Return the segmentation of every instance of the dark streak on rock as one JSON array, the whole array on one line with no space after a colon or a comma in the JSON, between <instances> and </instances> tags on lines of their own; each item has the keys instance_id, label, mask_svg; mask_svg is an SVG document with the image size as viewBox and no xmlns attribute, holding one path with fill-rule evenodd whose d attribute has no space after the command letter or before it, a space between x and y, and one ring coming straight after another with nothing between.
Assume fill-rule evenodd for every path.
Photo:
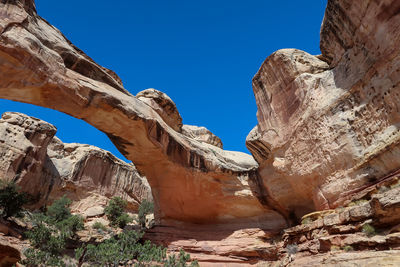
<instances>
[{"instance_id":1,"label":"dark streak on rock","mask_svg":"<svg viewBox=\"0 0 400 267\"><path fill-rule=\"evenodd\" d=\"M290 226L295 225L297 220L292 218L292 216L290 216L290 212L281 206L278 201L274 200L270 195L263 183L262 179L257 170L249 171L249 185L252 192L254 196L256 196L260 203L267 208L272 210L276 212L282 216L285 220L287 225Z\"/></svg>"}]
</instances>

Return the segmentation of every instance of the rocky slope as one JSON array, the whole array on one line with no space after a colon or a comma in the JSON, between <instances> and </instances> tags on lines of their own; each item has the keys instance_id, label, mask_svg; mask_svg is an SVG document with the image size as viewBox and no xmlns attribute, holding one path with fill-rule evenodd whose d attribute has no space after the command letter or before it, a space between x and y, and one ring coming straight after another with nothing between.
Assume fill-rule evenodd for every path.
<instances>
[{"instance_id":1,"label":"rocky slope","mask_svg":"<svg viewBox=\"0 0 400 267\"><path fill-rule=\"evenodd\" d=\"M55 135L57 130L53 125L35 118L19 113L5 112L0 119L0 180L14 181L20 186L22 190L31 194L35 200L34 207L39 207L50 203L66 194L73 202L72 208L79 213L83 213L94 206L105 206L109 198L113 196L120 196L128 201L130 210L137 211L140 203L143 199L151 199L151 191L145 178L141 177L132 164L128 164L118 159L110 153L94 146L78 144L64 144Z\"/></svg>"},{"instance_id":2,"label":"rocky slope","mask_svg":"<svg viewBox=\"0 0 400 267\"><path fill-rule=\"evenodd\" d=\"M321 56L314 56L296 49L279 50L266 59L252 81L258 108L258 125L250 132L246 143L254 157L241 153L222 150L222 142L206 129L182 125L182 119L173 101L163 93L153 89L148 89L134 96L124 89L120 80L114 73L98 65L73 45L56 29L36 14L35 6L32 0L13 0L0 3L0 97L56 109L86 121L106 133L122 153L148 178L156 206L156 217L158 225L149 236L173 248L184 247L208 262L255 263L261 259L274 260L268 255L277 255L270 243L275 232L299 222L302 216L310 212L337 208L368 194L370 189L393 178L400 168L399 131L400 27L400 4L394 0L372 1L329 0L321 30ZM30 151L28 162L42 162L43 155L37 151ZM46 143L49 129L44 129L34 141ZM326 255L332 264L347 258L333 254ZM395 261L396 254L376 254L377 258L391 255ZM384 212L380 216L393 216ZM361 257L360 262L369 257Z\"/></svg>"}]
</instances>

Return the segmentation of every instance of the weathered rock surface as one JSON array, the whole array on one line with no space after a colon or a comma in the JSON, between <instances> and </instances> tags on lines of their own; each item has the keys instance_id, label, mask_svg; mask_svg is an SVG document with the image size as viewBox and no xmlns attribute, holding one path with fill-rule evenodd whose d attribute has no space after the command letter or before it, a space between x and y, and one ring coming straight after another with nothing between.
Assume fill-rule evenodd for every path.
<instances>
[{"instance_id":1,"label":"weathered rock surface","mask_svg":"<svg viewBox=\"0 0 400 267\"><path fill-rule=\"evenodd\" d=\"M365 195L363 199L352 202L347 206L335 210L316 212L305 216L302 224L285 230L282 238L282 242L278 245L279 257L278 261L266 263L266 266L278 266L282 265L291 266L398 266L400 262L400 234L399 219L398 215L400 211L400 189L399 184L395 179L389 186L383 185Z\"/></svg>"},{"instance_id":2,"label":"weathered rock surface","mask_svg":"<svg viewBox=\"0 0 400 267\"><path fill-rule=\"evenodd\" d=\"M182 133L187 136L195 140L209 144L218 147L222 149L223 145L221 139L208 130L207 128L190 125L183 125L182 129Z\"/></svg>"},{"instance_id":3,"label":"weathered rock surface","mask_svg":"<svg viewBox=\"0 0 400 267\"><path fill-rule=\"evenodd\" d=\"M278 51L267 58L252 81L258 108L258 125L249 135L247 145L260 165L259 172L264 185L271 193L271 197L286 208L289 213L295 213L298 217L310 211L337 207L350 198L358 191L377 182L388 174L400 168L399 153L400 132L398 127L400 120L399 112L400 50L400 29L399 2L394 0L378 1L361 1L329 0L321 32L321 44L322 56L315 57L299 50L287 49Z\"/></svg>"},{"instance_id":4,"label":"weathered rock surface","mask_svg":"<svg viewBox=\"0 0 400 267\"><path fill-rule=\"evenodd\" d=\"M137 99L138 99L147 104L154 110L155 110L164 121L166 123L173 129L178 132L182 132L182 119L180 114L175 104L169 96L162 92L154 89L147 89L140 92L136 95Z\"/></svg>"},{"instance_id":5,"label":"weathered rock surface","mask_svg":"<svg viewBox=\"0 0 400 267\"><path fill-rule=\"evenodd\" d=\"M400 261L400 251L389 250L385 251L376 251L354 252L349 252L345 253L341 252L332 252L326 255L317 255L309 257L298 258L294 258L287 266L300 267L298 266L317 267L321 266L334 267L356 267L360 266L367 267L373 267L377 266L388 267L394 267L399 265ZM280 263L276 264L267 264L264 266L279 266Z\"/></svg>"},{"instance_id":6,"label":"weathered rock surface","mask_svg":"<svg viewBox=\"0 0 400 267\"><path fill-rule=\"evenodd\" d=\"M130 209L137 210L140 203L143 199L151 199L151 191L145 178L140 177L133 164L128 164L118 159L110 153L94 146L78 144L65 144L55 137L56 129L53 125L32 117L19 113L5 112L0 120L0 179L5 180L11 180L16 181L23 191L29 192L37 202L36 207L49 203L61 197L65 194L74 201L72 208L84 212L92 213L94 203L103 206L107 205L107 200L113 196L120 196L128 201Z\"/></svg>"},{"instance_id":7,"label":"weathered rock surface","mask_svg":"<svg viewBox=\"0 0 400 267\"><path fill-rule=\"evenodd\" d=\"M285 218L275 206L271 208L266 195L260 193L259 182L254 172L258 164L250 156L243 153L226 151L192 139L176 131L179 127L179 117L174 107L166 96L153 90L142 92L137 98L124 89L116 76L95 63L74 46L57 30L37 15L33 1L17 0L0 4L1 15L0 32L0 97L25 102L56 109L86 121L107 134L122 153L135 164L140 173L145 174L151 187L155 203L156 219L166 222L172 220L200 223L248 221L261 227L270 228L277 225L285 226ZM172 120L166 119L161 110L173 116ZM268 217L274 220L263 220Z\"/></svg>"},{"instance_id":8,"label":"weathered rock surface","mask_svg":"<svg viewBox=\"0 0 400 267\"><path fill-rule=\"evenodd\" d=\"M255 264L261 259L273 261L278 259L278 247L272 244L267 240L271 238L272 233L268 231L264 231L258 228L247 228L227 229L225 225L179 225L175 227L165 227L159 226L148 230L145 236L153 242L167 246L170 252L177 252L182 249L191 254L191 258L198 260L201 266L208 266L207 263L214 263L218 266L232 265L236 264L239 265Z\"/></svg>"},{"instance_id":9,"label":"weathered rock surface","mask_svg":"<svg viewBox=\"0 0 400 267\"><path fill-rule=\"evenodd\" d=\"M20 247L17 247L9 241L14 239L3 236L4 235L0 234L0 266L5 267L10 267L14 266L15 263L21 260L21 258Z\"/></svg>"}]
</instances>

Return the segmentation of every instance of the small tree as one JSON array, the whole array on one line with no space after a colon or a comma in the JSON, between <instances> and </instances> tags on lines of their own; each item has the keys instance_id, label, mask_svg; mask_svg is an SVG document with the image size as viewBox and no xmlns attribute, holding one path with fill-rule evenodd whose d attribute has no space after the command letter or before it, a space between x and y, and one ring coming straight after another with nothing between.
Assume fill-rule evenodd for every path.
<instances>
[{"instance_id":1,"label":"small tree","mask_svg":"<svg viewBox=\"0 0 400 267\"><path fill-rule=\"evenodd\" d=\"M68 199L65 195L59 199L54 201L52 205L48 207L46 214L47 214L48 218L54 222L60 222L70 217L71 213L69 207L71 205L72 201Z\"/></svg>"},{"instance_id":2,"label":"small tree","mask_svg":"<svg viewBox=\"0 0 400 267\"><path fill-rule=\"evenodd\" d=\"M112 226L117 226L121 228L125 227L127 223L131 222L132 220L125 211L128 202L119 197L113 197L109 202L107 206L104 210L104 211Z\"/></svg>"},{"instance_id":3,"label":"small tree","mask_svg":"<svg viewBox=\"0 0 400 267\"><path fill-rule=\"evenodd\" d=\"M0 181L0 214L5 220L12 216L21 216L22 206L28 202L28 194L18 192L19 190L17 186L14 182L6 182Z\"/></svg>"},{"instance_id":4,"label":"small tree","mask_svg":"<svg viewBox=\"0 0 400 267\"><path fill-rule=\"evenodd\" d=\"M46 214L38 213L34 215L34 221L36 225L29 231L25 233L32 245L32 248L27 249L24 253L26 258L22 263L27 266L66 266L62 257L62 253L64 252L67 240L75 236L76 232L84 228L83 221L83 217L71 214L69 207L72 201L64 196L62 198L55 201L47 210Z\"/></svg>"},{"instance_id":5,"label":"small tree","mask_svg":"<svg viewBox=\"0 0 400 267\"><path fill-rule=\"evenodd\" d=\"M139 224L143 227L145 227L146 223L146 215L150 214L150 213L154 212L154 204L146 199L142 201L139 207L138 216Z\"/></svg>"}]
</instances>

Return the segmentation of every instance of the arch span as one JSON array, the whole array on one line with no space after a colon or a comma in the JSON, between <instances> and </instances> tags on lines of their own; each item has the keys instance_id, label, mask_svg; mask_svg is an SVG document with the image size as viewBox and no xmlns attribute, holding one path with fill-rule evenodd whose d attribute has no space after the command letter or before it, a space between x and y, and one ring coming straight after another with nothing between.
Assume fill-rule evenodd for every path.
<instances>
[{"instance_id":1,"label":"arch span","mask_svg":"<svg viewBox=\"0 0 400 267\"><path fill-rule=\"evenodd\" d=\"M151 106L143 102L124 89L121 82L116 74L98 65L70 42L56 29L36 14L35 6L33 0L15 0L0 4L0 97L55 109L85 121L107 134L118 149L126 158L133 161L139 171L147 177L152 188L158 219L183 221L200 223L221 222L252 222L265 228L278 228L284 226L283 212L271 207L267 201L258 201L266 198L265 194L261 195L254 173L258 165L251 156L238 152L230 152L195 140L184 135L170 127Z\"/></svg>"}]
</instances>

